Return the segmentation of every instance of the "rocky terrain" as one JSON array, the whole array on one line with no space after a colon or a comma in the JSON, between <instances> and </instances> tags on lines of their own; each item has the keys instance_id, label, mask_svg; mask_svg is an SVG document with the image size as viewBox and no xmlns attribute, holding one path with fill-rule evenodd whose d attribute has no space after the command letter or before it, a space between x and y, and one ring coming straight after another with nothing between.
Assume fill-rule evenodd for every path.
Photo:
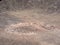
<instances>
[{"instance_id":1,"label":"rocky terrain","mask_svg":"<svg viewBox=\"0 0 60 45\"><path fill-rule=\"evenodd\" d=\"M59 8L60 3L59 5L60 1L58 0L1 0L0 3L0 45L60 45L60 19L59 21L60 17L60 12L59 14L60 10L60 6Z\"/></svg>"}]
</instances>

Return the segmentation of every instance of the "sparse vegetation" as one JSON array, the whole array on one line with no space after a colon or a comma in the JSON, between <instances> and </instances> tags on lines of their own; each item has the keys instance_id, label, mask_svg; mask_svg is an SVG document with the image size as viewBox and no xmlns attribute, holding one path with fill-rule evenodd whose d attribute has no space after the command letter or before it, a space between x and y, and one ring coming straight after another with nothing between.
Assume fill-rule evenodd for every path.
<instances>
[{"instance_id":1,"label":"sparse vegetation","mask_svg":"<svg viewBox=\"0 0 60 45\"><path fill-rule=\"evenodd\" d=\"M0 11L9 10L13 10L26 9L36 8L41 9L48 12L59 12L60 10L60 0L2 0L0 3Z\"/></svg>"}]
</instances>

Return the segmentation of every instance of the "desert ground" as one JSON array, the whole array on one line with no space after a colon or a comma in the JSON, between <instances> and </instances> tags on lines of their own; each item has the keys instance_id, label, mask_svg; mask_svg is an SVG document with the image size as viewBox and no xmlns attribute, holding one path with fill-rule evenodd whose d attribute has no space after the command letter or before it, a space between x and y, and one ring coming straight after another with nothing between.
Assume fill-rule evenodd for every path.
<instances>
[{"instance_id":1,"label":"desert ground","mask_svg":"<svg viewBox=\"0 0 60 45\"><path fill-rule=\"evenodd\" d=\"M57 12L57 11L53 13L48 13L44 11L40 10L42 9L37 8L33 8L31 9L27 9L17 10L19 9L13 10L8 10L0 9L3 11L0 11L0 45L60 45L60 13Z\"/></svg>"}]
</instances>

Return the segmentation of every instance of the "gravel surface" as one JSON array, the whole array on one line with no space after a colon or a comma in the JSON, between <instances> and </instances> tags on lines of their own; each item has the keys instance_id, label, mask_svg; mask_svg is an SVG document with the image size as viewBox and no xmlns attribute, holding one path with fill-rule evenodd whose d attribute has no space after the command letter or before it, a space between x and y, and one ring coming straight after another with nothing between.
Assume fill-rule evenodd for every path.
<instances>
[{"instance_id":1,"label":"gravel surface","mask_svg":"<svg viewBox=\"0 0 60 45\"><path fill-rule=\"evenodd\" d=\"M42 2L39 2L43 0L21 0L17 1L19 0L12 0L14 1L10 0L11 1L7 0L3 0L1 1L0 2L0 6L1 4L0 9L0 45L60 45L60 22L59 18L60 20L60 15L59 10L60 8L58 4L60 3L59 0L47 1L48 0L44 1L44 0L42 1L45 2L40 5L40 6L38 5ZM21 3L19 2L21 1ZM38 2L40 3L37 3ZM46 3L47 2L49 3ZM40 7L41 6L43 7ZM40 9L41 8L43 9Z\"/></svg>"}]
</instances>

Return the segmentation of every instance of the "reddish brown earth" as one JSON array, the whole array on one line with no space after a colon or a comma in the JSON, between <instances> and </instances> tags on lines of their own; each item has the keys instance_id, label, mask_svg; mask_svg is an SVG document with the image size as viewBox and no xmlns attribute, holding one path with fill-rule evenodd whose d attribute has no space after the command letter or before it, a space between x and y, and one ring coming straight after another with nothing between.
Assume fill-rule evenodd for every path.
<instances>
[{"instance_id":1,"label":"reddish brown earth","mask_svg":"<svg viewBox=\"0 0 60 45\"><path fill-rule=\"evenodd\" d=\"M0 13L0 45L60 45L60 26L59 28L60 24L60 19L59 21L60 17L59 14L55 13L53 15L51 14L46 14L42 13L37 10L33 9L35 10L27 10L17 11L19 10L15 11L9 11Z\"/></svg>"}]
</instances>

